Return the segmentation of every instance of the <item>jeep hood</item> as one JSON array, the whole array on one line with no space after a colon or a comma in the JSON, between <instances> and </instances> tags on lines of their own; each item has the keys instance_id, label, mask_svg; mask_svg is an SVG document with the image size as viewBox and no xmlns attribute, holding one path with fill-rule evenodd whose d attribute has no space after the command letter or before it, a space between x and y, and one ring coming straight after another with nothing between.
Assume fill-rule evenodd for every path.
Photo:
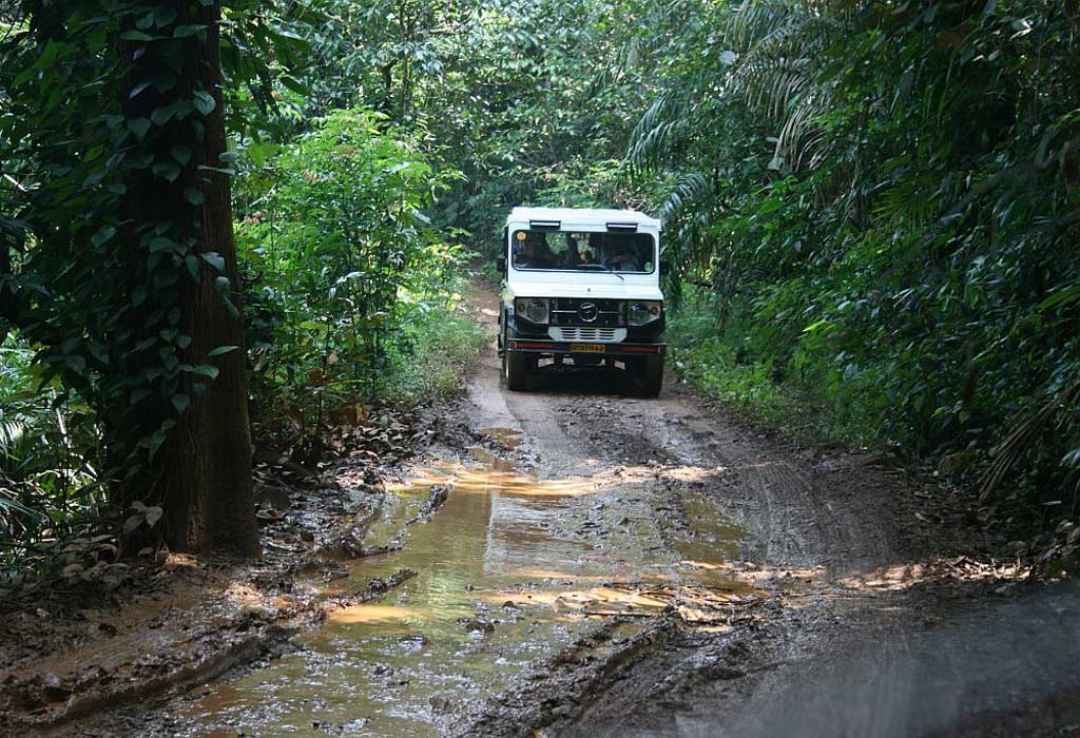
<instances>
[{"instance_id":1,"label":"jeep hood","mask_svg":"<svg viewBox=\"0 0 1080 738\"><path fill-rule=\"evenodd\" d=\"M516 283L508 286L514 297L584 298L634 300L663 300L663 292L654 284L634 283L628 280L624 283L614 284L569 284L565 282L534 282Z\"/></svg>"}]
</instances>

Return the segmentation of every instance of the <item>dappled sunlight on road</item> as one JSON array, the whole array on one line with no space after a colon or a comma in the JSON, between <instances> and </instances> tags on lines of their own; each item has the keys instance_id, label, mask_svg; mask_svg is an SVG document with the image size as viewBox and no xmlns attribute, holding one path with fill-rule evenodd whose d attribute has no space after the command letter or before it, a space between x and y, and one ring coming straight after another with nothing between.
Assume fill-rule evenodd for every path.
<instances>
[{"instance_id":1,"label":"dappled sunlight on road","mask_svg":"<svg viewBox=\"0 0 1080 738\"><path fill-rule=\"evenodd\" d=\"M840 584L850 589L860 591L902 591L924 583L942 582L970 583L999 581L1004 584L1023 581L1030 576L1030 567L1014 562L979 561L966 556L952 559L935 559L923 562L899 563L848 576L839 580Z\"/></svg>"}]
</instances>

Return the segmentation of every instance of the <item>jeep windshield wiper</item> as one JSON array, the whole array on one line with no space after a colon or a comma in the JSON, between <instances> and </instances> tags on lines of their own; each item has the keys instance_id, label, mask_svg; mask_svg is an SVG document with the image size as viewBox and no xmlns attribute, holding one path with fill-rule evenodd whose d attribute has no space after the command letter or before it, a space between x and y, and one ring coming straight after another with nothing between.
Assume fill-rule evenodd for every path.
<instances>
[{"instance_id":1,"label":"jeep windshield wiper","mask_svg":"<svg viewBox=\"0 0 1080 738\"><path fill-rule=\"evenodd\" d=\"M610 273L615 274L620 280L625 281L625 277L620 273L616 271L610 266L605 265L601 264L600 266L606 271Z\"/></svg>"},{"instance_id":2,"label":"jeep windshield wiper","mask_svg":"<svg viewBox=\"0 0 1080 738\"><path fill-rule=\"evenodd\" d=\"M587 264L581 264L577 265L576 270L583 271L599 270L614 274L624 281L626 280L623 275L610 267L599 263L591 263Z\"/></svg>"}]
</instances>

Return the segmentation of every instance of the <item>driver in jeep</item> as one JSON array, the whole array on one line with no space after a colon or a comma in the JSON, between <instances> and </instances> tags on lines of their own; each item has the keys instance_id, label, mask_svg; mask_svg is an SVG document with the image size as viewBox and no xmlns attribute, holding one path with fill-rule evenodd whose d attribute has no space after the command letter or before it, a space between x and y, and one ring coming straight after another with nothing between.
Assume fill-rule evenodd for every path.
<instances>
[{"instance_id":1,"label":"driver in jeep","mask_svg":"<svg viewBox=\"0 0 1080 738\"><path fill-rule=\"evenodd\" d=\"M526 238L521 244L520 249L516 254L514 263L516 267L529 268L548 268L555 265L555 257L548 248L543 233L527 232Z\"/></svg>"},{"instance_id":2,"label":"driver in jeep","mask_svg":"<svg viewBox=\"0 0 1080 738\"><path fill-rule=\"evenodd\" d=\"M632 253L626 250L615 248L610 248L611 244L603 233L590 233L589 238L589 244L586 251L590 254L589 258L583 258L582 263L596 263L612 271L636 271L641 269L641 265Z\"/></svg>"}]
</instances>

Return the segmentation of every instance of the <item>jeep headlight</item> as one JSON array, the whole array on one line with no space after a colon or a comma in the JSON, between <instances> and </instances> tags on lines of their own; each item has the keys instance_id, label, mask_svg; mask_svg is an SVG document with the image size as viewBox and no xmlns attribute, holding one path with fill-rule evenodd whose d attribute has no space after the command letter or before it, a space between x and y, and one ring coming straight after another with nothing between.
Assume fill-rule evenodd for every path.
<instances>
[{"instance_id":1,"label":"jeep headlight","mask_svg":"<svg viewBox=\"0 0 1080 738\"><path fill-rule=\"evenodd\" d=\"M545 298L520 298L515 301L515 310L517 315L532 323L539 324L547 324L549 321L549 300Z\"/></svg>"},{"instance_id":2,"label":"jeep headlight","mask_svg":"<svg viewBox=\"0 0 1080 738\"><path fill-rule=\"evenodd\" d=\"M662 303L658 301L641 301L639 302L630 302L627 306L627 320L629 325L637 327L645 325L659 319L662 314Z\"/></svg>"}]
</instances>

